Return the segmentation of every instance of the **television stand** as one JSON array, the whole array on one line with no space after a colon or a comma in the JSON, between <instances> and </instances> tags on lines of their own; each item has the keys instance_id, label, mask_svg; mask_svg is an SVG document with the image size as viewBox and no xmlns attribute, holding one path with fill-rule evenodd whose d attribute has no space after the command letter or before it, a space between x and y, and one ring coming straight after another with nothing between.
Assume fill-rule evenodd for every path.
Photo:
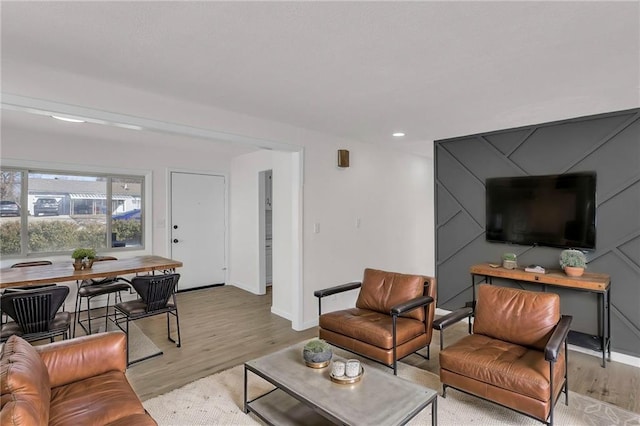
<instances>
[{"instance_id":1,"label":"television stand","mask_svg":"<svg viewBox=\"0 0 640 426\"><path fill-rule=\"evenodd\" d=\"M511 269L500 267L491 267L488 262L471 266L470 271L472 280L473 306L475 307L476 294L475 285L484 282L491 284L494 277L509 280L538 284L543 285L543 291L546 291L546 285L568 288L572 290L596 293L601 307L598 312L599 335L592 335L575 331L569 331L568 343L594 350L602 353L602 368L606 367L606 358L604 354L608 354L608 360L611 361L611 346L610 291L611 287L610 276L606 274L590 273L585 272L581 277L569 277L560 270L547 270L546 273L525 272L523 268ZM476 283L477 276L482 278Z\"/></svg>"}]
</instances>

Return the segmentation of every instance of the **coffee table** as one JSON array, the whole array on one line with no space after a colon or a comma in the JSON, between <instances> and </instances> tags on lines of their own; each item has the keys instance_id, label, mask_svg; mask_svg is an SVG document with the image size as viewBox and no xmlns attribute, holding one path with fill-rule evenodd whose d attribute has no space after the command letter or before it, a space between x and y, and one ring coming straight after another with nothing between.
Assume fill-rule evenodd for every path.
<instances>
[{"instance_id":1,"label":"coffee table","mask_svg":"<svg viewBox=\"0 0 640 426\"><path fill-rule=\"evenodd\" d=\"M437 425L437 391L365 365L363 377L357 384L342 384L331 382L329 375L331 368L315 369L306 366L302 357L303 342L262 357L246 362L244 370L244 413L252 412L269 425L313 425L334 424L357 425L401 425L406 423L431 403L432 415L432 425ZM275 389L248 402L248 371L275 385ZM334 354L334 359L344 359Z\"/></svg>"}]
</instances>

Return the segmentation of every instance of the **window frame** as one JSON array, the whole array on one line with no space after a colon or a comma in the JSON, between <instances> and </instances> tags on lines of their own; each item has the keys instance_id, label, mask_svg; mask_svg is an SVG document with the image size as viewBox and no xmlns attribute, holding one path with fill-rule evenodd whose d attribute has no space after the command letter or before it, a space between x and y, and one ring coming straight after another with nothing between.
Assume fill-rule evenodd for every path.
<instances>
[{"instance_id":1,"label":"window frame","mask_svg":"<svg viewBox=\"0 0 640 426\"><path fill-rule=\"evenodd\" d=\"M105 178L105 192L106 198L105 202L107 206L112 205L112 187L114 179L132 179L141 180L140 203L143 214L141 222L141 238L140 245L127 247L114 247L110 238L113 220L111 211L108 207L105 214L105 229L106 247L100 250L107 252L147 252L151 245L150 219L152 202L151 197L151 185L152 175L151 171L103 168L95 167L91 170L71 165L65 165L58 168L36 162L23 161L19 162L3 159L0 168L3 172L17 172L21 174L20 191L20 236L21 242L20 253L6 254L1 255L3 259L13 259L48 256L53 257L70 255L73 250L38 252L29 252L28 227L29 211L28 207L29 187L29 173L48 174L58 174L72 176L84 176Z\"/></svg>"}]
</instances>

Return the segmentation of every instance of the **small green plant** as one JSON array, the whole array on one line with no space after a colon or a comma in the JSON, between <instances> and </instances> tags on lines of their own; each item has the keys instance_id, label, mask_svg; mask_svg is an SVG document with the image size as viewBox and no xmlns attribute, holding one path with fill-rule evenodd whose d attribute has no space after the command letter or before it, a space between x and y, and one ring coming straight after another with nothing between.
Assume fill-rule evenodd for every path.
<instances>
[{"instance_id":1,"label":"small green plant","mask_svg":"<svg viewBox=\"0 0 640 426\"><path fill-rule=\"evenodd\" d=\"M569 267L586 268L586 257L582 251L573 249L563 250L561 253L559 263L562 268Z\"/></svg>"},{"instance_id":2,"label":"small green plant","mask_svg":"<svg viewBox=\"0 0 640 426\"><path fill-rule=\"evenodd\" d=\"M302 354L306 364L310 367L317 368L324 366L326 366L333 355L331 347L327 342L321 339L315 339L306 343L303 349Z\"/></svg>"},{"instance_id":3,"label":"small green plant","mask_svg":"<svg viewBox=\"0 0 640 426\"><path fill-rule=\"evenodd\" d=\"M96 251L94 249L88 248L78 248L73 251L71 257L77 261L80 261L86 258L89 259L94 259L96 255Z\"/></svg>"},{"instance_id":4,"label":"small green plant","mask_svg":"<svg viewBox=\"0 0 640 426\"><path fill-rule=\"evenodd\" d=\"M502 259L505 260L512 261L516 261L517 259L517 257L515 253L505 253L502 255Z\"/></svg>"},{"instance_id":5,"label":"small green plant","mask_svg":"<svg viewBox=\"0 0 640 426\"><path fill-rule=\"evenodd\" d=\"M331 349L331 346L325 341L321 339L314 339L305 344L304 349L304 350L309 351L315 353L319 353L324 352Z\"/></svg>"}]
</instances>

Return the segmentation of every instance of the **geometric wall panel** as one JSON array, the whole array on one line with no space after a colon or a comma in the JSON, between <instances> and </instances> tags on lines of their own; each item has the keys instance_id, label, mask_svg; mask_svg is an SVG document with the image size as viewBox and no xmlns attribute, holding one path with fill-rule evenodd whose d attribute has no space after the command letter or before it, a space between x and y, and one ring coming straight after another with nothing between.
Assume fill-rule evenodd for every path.
<instances>
[{"instance_id":1,"label":"geometric wall panel","mask_svg":"<svg viewBox=\"0 0 640 426\"><path fill-rule=\"evenodd\" d=\"M533 134L527 139L517 151L512 154L511 159L524 168L529 175L558 173L563 172L578 158L587 152L628 118L629 115L624 115L577 122L572 122L537 128Z\"/></svg>"},{"instance_id":2,"label":"geometric wall panel","mask_svg":"<svg viewBox=\"0 0 640 426\"><path fill-rule=\"evenodd\" d=\"M498 262L502 252L517 252L520 264L539 264L549 268L558 268L557 262L560 249L490 243L485 240L485 207L484 182L488 177L558 174L581 171L595 171L597 175L597 214L596 248L587 253L589 271L611 274L612 328L612 350L640 357L640 109L628 110L442 140L435 142L436 244L436 273L439 288L438 307L451 310L458 308L471 299L470 265L481 262ZM560 293L562 313L574 316L572 329L595 334L598 326L594 319L597 302L594 294L569 291L549 286L546 290ZM528 283L504 283L526 288Z\"/></svg>"},{"instance_id":3,"label":"geometric wall panel","mask_svg":"<svg viewBox=\"0 0 640 426\"><path fill-rule=\"evenodd\" d=\"M484 136L495 148L499 150L507 157L508 157L510 153L516 150L517 148L525 139L529 135L530 131L529 129L523 129L521 130L507 131Z\"/></svg>"}]
</instances>

